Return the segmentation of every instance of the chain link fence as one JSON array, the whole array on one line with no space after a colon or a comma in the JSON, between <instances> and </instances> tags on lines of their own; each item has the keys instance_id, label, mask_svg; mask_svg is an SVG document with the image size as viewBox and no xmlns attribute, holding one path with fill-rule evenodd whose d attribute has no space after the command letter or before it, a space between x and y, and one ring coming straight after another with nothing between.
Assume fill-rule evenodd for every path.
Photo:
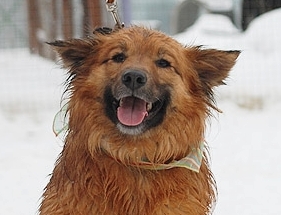
<instances>
[{"instance_id":1,"label":"chain link fence","mask_svg":"<svg viewBox=\"0 0 281 215\"><path fill-rule=\"evenodd\" d=\"M26 1L18 0L11 0L7 1L5 0L1 0L0 3L0 49L14 48L19 47L27 47L28 45L28 29L27 18Z\"/></svg>"},{"instance_id":2,"label":"chain link fence","mask_svg":"<svg viewBox=\"0 0 281 215\"><path fill-rule=\"evenodd\" d=\"M92 29L98 26L113 26L111 16L107 13L104 0L0 0L0 78L1 82L0 89L0 109L11 110L21 110L25 108L32 110L37 108L46 108L50 107L50 99L59 95L50 94L48 87L51 84L57 85L57 89L61 89L62 78L59 67L45 59L37 56L39 55L54 60L55 58L54 54L44 42L56 39L64 39L72 37L83 37L87 34L90 34ZM249 24L253 19L261 14L273 9L281 6L281 0L229 0L230 4L225 10L212 9L208 4L212 1L202 0L118 0L120 14L123 20L127 23L134 21L143 24L147 22L150 26L168 33L177 33L184 30L195 22L204 10L210 13L220 13L230 17L233 22L234 11L232 5L240 6L240 26L245 30ZM281 56L275 55L273 61L278 62ZM190 13L191 9L197 13ZM180 26L175 28L176 24ZM33 55L29 55L30 51ZM28 60L29 64L25 64ZM52 73L56 70L56 74Z\"/></svg>"}]
</instances>

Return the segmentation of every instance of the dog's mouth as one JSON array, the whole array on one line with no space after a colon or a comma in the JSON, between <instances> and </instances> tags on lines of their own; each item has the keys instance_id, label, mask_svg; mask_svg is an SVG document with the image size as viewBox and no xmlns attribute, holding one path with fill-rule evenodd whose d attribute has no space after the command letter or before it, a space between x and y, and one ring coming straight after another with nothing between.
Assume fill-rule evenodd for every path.
<instances>
[{"instance_id":1,"label":"dog's mouth","mask_svg":"<svg viewBox=\"0 0 281 215\"><path fill-rule=\"evenodd\" d=\"M141 96L124 94L124 95L117 98L113 95L112 91L108 88L105 93L104 97L106 106L106 113L110 120L117 125L117 127L121 132L126 134L135 135L140 134L149 129L158 125L163 121L166 111L166 109L170 99L169 93L166 91L160 96L155 97L155 99L148 98L144 95Z\"/></svg>"},{"instance_id":2,"label":"dog's mouth","mask_svg":"<svg viewBox=\"0 0 281 215\"><path fill-rule=\"evenodd\" d=\"M137 126L144 122L145 120L153 118L161 109L163 105L163 101L162 100L158 100L155 102L148 102L140 98L132 96L128 96L128 97L121 98L119 101L119 105L117 108L117 117L120 123L121 123L126 126Z\"/></svg>"}]
</instances>

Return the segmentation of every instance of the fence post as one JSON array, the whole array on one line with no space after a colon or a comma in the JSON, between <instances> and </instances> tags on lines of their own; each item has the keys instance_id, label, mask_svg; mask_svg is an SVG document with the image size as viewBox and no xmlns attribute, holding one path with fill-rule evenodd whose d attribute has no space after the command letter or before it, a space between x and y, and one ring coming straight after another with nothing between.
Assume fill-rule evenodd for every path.
<instances>
[{"instance_id":1,"label":"fence post","mask_svg":"<svg viewBox=\"0 0 281 215\"><path fill-rule=\"evenodd\" d=\"M29 47L30 53L34 54L38 54L39 52L39 45L37 37L36 32L39 27L39 22L40 24L38 13L38 9L37 0L27 0L28 13L29 33Z\"/></svg>"},{"instance_id":2,"label":"fence post","mask_svg":"<svg viewBox=\"0 0 281 215\"><path fill-rule=\"evenodd\" d=\"M73 37L74 31L74 24L73 15L75 11L73 9L73 4L72 0L63 0L59 1L55 0L27 0L28 11L29 31L29 48L31 53L36 54L51 59L55 59L55 53L44 43L46 42L54 40L61 36L64 39L68 39ZM83 36L89 35L92 30L97 27L102 25L102 12L100 6L100 0L80 0L82 3L84 14L80 14L83 16L83 23L84 29Z\"/></svg>"},{"instance_id":3,"label":"fence post","mask_svg":"<svg viewBox=\"0 0 281 215\"><path fill-rule=\"evenodd\" d=\"M84 13L83 19L84 31L84 37L88 35L92 29L98 27L102 25L102 15L100 5L100 0L82 0Z\"/></svg>"},{"instance_id":4,"label":"fence post","mask_svg":"<svg viewBox=\"0 0 281 215\"><path fill-rule=\"evenodd\" d=\"M73 12L72 1L70 0L63 0L63 14L62 21L63 33L64 39L68 39L72 37L73 37L73 22L72 18Z\"/></svg>"}]
</instances>

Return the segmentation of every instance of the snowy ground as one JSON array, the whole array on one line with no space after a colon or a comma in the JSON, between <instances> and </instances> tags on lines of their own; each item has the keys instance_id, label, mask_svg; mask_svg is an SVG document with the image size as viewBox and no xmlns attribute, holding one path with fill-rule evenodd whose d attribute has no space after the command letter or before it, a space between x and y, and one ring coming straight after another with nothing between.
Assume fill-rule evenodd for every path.
<instances>
[{"instance_id":1,"label":"snowy ground","mask_svg":"<svg viewBox=\"0 0 281 215\"><path fill-rule=\"evenodd\" d=\"M227 86L218 90L219 97L218 106L225 112L213 118L207 138L211 148L212 166L218 185L219 199L214 215L262 215L266 214L275 215L281 215L280 203L281 199L281 107L281 50L281 29L277 20L281 20L281 9L261 17L254 22L246 33L239 33L226 18L220 16L206 15L200 18L194 27L177 37L181 42L189 44L203 44L209 47L214 47L224 49L241 49L243 52L236 66L233 70ZM0 214L7 215L28 215L35 214L40 201L40 195L49 178L55 160L62 147L60 140L54 137L51 127L54 114L58 111L60 97L62 90L63 72L53 63L28 54L27 50L0 50L0 61L1 67L0 78L1 82L0 91Z\"/></svg>"}]
</instances>

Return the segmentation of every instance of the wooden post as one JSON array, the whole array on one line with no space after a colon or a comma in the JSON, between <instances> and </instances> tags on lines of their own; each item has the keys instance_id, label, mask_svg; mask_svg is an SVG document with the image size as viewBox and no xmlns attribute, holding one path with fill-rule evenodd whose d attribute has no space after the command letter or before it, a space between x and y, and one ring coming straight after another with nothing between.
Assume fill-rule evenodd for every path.
<instances>
[{"instance_id":1,"label":"wooden post","mask_svg":"<svg viewBox=\"0 0 281 215\"><path fill-rule=\"evenodd\" d=\"M51 15L52 13L51 20L52 18L51 23L53 27L52 29L51 27L50 38L52 40L56 39L57 35L57 18L58 20L57 13L57 8L56 1L58 0L52 0L51 3Z\"/></svg>"},{"instance_id":2,"label":"wooden post","mask_svg":"<svg viewBox=\"0 0 281 215\"><path fill-rule=\"evenodd\" d=\"M83 22L84 28L84 36L88 36L91 31L92 30L102 25L102 15L100 5L100 0L82 0L84 12Z\"/></svg>"},{"instance_id":3,"label":"wooden post","mask_svg":"<svg viewBox=\"0 0 281 215\"><path fill-rule=\"evenodd\" d=\"M29 29L29 46L30 52L51 59L55 58L54 52L44 43L46 42L55 40L58 36L62 36L64 40L67 39L72 38L74 33L73 8L73 4L72 0L27 0L28 11ZM102 13L101 9L100 0L81 0L83 4L84 14L83 13L84 36L91 34L90 32L95 28L102 25Z\"/></svg>"},{"instance_id":4,"label":"wooden post","mask_svg":"<svg viewBox=\"0 0 281 215\"><path fill-rule=\"evenodd\" d=\"M29 31L29 47L30 53L39 55L43 57L51 59L55 59L55 53L44 43L46 42L54 40L56 36L56 0L53 0L49 2L34 0L27 0L28 11ZM49 12L44 14L49 16L42 16L42 7Z\"/></svg>"},{"instance_id":5,"label":"wooden post","mask_svg":"<svg viewBox=\"0 0 281 215\"><path fill-rule=\"evenodd\" d=\"M37 0L27 0L28 13L29 33L29 47L30 53L34 54L38 54L39 52L39 45L37 37L37 29L38 31L40 21L39 20L38 9Z\"/></svg>"},{"instance_id":6,"label":"wooden post","mask_svg":"<svg viewBox=\"0 0 281 215\"><path fill-rule=\"evenodd\" d=\"M73 9L72 5L72 1L70 0L63 0L63 12L62 23L63 33L64 39L68 39L72 37L73 37L73 25L72 16L73 12L72 9Z\"/></svg>"}]
</instances>

